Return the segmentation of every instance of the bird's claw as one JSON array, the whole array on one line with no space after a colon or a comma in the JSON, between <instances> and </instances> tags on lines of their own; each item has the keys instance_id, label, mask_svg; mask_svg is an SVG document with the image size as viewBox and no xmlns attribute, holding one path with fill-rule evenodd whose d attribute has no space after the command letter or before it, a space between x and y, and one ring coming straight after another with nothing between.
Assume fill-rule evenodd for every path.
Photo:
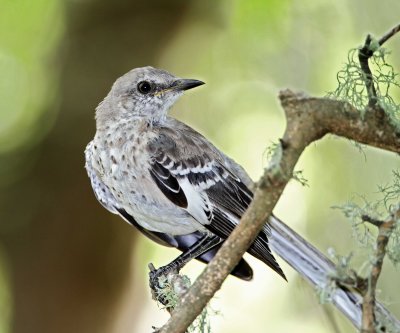
<instances>
[{"instance_id":1,"label":"bird's claw","mask_svg":"<svg viewBox=\"0 0 400 333\"><path fill-rule=\"evenodd\" d=\"M165 283L167 283L168 275L170 273L176 270L172 267L166 266L159 267L161 268L156 269L153 264L149 264L149 270L150 268L149 277L149 284L151 289L153 293L153 298L154 298L158 301L165 306L167 306L167 301L165 295L163 295L162 291L165 287Z\"/></svg>"}]
</instances>

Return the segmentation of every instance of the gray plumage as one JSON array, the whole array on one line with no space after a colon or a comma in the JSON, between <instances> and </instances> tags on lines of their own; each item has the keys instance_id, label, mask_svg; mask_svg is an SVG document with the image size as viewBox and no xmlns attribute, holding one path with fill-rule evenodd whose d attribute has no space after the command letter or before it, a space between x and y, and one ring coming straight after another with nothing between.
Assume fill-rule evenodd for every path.
<instances>
[{"instance_id":1,"label":"gray plumage","mask_svg":"<svg viewBox=\"0 0 400 333\"><path fill-rule=\"evenodd\" d=\"M149 237L164 245L175 246L184 252L201 238L215 236L222 241L227 238L252 200L252 192L247 188L251 183L250 178L240 166L224 154L199 133L183 123L167 115L168 110L186 90L204 83L200 81L180 79L165 71L149 67L133 69L118 79L107 96L96 110L96 134L85 150L86 167L95 195L102 205L111 212L120 215ZM268 227L267 224L248 251L267 264L282 276L285 276L268 248ZM245 278L251 278L251 270L242 259L235 275ZM198 253L200 260L208 262L215 253L216 249L212 247Z\"/></svg>"}]
</instances>

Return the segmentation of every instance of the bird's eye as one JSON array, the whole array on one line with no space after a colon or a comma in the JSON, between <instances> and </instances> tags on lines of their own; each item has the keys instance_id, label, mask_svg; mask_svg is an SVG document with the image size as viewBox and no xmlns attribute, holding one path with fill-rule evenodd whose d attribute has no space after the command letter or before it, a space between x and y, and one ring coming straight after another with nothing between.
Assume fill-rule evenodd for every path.
<instances>
[{"instance_id":1,"label":"bird's eye","mask_svg":"<svg viewBox=\"0 0 400 333\"><path fill-rule=\"evenodd\" d=\"M140 93L144 94L148 94L152 89L152 85L147 81L142 81L138 83L137 88Z\"/></svg>"}]
</instances>

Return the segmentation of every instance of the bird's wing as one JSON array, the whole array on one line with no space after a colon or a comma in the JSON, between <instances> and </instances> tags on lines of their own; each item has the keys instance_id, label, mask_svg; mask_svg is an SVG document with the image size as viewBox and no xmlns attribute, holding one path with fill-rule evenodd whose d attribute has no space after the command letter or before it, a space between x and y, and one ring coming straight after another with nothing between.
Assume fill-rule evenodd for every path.
<instances>
[{"instance_id":1,"label":"bird's wing","mask_svg":"<svg viewBox=\"0 0 400 333\"><path fill-rule=\"evenodd\" d=\"M231 169L228 162L218 150L202 136L190 128L180 123L178 126L158 128L158 136L148 144L148 148L151 158L150 174L154 181L167 198L178 206L185 209L199 222L206 226L211 226L214 220L214 214L231 215L230 222L234 227L252 200L252 193L242 181ZM230 230L226 230L222 235L224 239L229 235Z\"/></svg>"},{"instance_id":2,"label":"bird's wing","mask_svg":"<svg viewBox=\"0 0 400 333\"><path fill-rule=\"evenodd\" d=\"M222 153L201 135L182 123L171 119L172 126L159 127L157 138L149 142L148 150L151 157L150 174L157 186L171 202L184 209L211 232L224 239L229 236L252 200L253 195L236 171L243 170L240 166L232 167L234 163L231 159L227 160ZM284 276L282 271L270 251L268 244L269 227L267 225L257 238L249 249L250 253L267 264L281 275Z\"/></svg>"},{"instance_id":3,"label":"bird's wing","mask_svg":"<svg viewBox=\"0 0 400 333\"><path fill-rule=\"evenodd\" d=\"M205 235L200 232L196 232L186 235L177 235L175 236L163 233L147 230L137 223L133 216L128 213L118 202L111 192L98 176L92 166L91 159L91 142L85 152L86 161L85 166L92 185L93 190L97 199L106 209L115 214L119 215L126 221L138 229L139 231L152 240L162 245L170 247L174 247L184 252ZM230 273L244 280L249 280L253 277L252 269L243 258ZM219 245L200 255L197 259L205 263L208 263L219 249L220 245Z\"/></svg>"}]
</instances>

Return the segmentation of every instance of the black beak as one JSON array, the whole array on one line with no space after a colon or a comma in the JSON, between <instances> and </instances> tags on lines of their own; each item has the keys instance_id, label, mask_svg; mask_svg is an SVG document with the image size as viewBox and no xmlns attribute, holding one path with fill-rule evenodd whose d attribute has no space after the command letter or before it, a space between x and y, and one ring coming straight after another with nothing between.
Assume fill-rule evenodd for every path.
<instances>
[{"instance_id":1,"label":"black beak","mask_svg":"<svg viewBox=\"0 0 400 333\"><path fill-rule=\"evenodd\" d=\"M172 89L179 90L186 90L194 88L201 85L205 84L205 83L199 80L189 79L180 79L175 81L174 81L172 85L171 86Z\"/></svg>"}]
</instances>

